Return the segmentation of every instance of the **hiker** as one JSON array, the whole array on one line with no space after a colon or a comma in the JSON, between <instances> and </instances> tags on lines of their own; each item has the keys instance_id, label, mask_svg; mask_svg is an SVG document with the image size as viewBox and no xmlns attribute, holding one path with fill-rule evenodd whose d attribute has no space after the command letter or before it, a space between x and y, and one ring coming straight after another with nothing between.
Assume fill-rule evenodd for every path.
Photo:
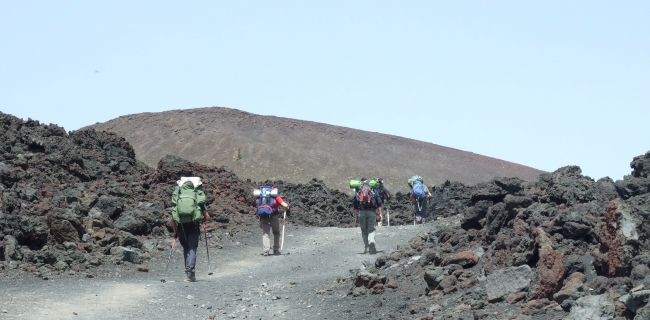
<instances>
[{"instance_id":1,"label":"hiker","mask_svg":"<svg viewBox=\"0 0 650 320\"><path fill-rule=\"evenodd\" d=\"M362 237L364 244L364 253L377 254L375 239L375 225L378 221L381 225L383 221L382 208L382 200L377 190L371 187L370 182L365 178L361 178L359 187L355 187L355 195L353 199L354 224L361 226ZM377 213L379 216L379 220L377 220Z\"/></svg>"},{"instance_id":2,"label":"hiker","mask_svg":"<svg viewBox=\"0 0 650 320\"><path fill-rule=\"evenodd\" d=\"M376 179L376 189L382 201L382 211L385 212L388 217L388 222L390 223L388 208L386 208L387 203L392 197L392 196L388 189L386 189L383 183L383 178L380 178ZM383 223L379 223L380 226Z\"/></svg>"},{"instance_id":3,"label":"hiker","mask_svg":"<svg viewBox=\"0 0 650 320\"><path fill-rule=\"evenodd\" d=\"M172 195L172 202L174 206L172 210L172 217L171 222L174 239L178 238L183 248L185 265L186 281L192 282L196 281L195 273L196 257L196 252L199 244L200 228L200 223L210 219L205 202L206 198L201 186L202 184L200 177L181 177L176 186Z\"/></svg>"},{"instance_id":4,"label":"hiker","mask_svg":"<svg viewBox=\"0 0 650 320\"><path fill-rule=\"evenodd\" d=\"M263 231L262 244L263 242L263 250L262 255L267 256L270 254L270 236L269 234L272 230L274 243L273 246L273 255L281 255L280 246L279 206L284 207L285 213L289 213L289 206L278 194L278 189L274 186L270 186L266 185L254 190L254 194L256 198L256 208L260 221L260 227Z\"/></svg>"},{"instance_id":5,"label":"hiker","mask_svg":"<svg viewBox=\"0 0 650 320\"><path fill-rule=\"evenodd\" d=\"M407 182L411 189L410 198L413 204L414 217L414 223L421 224L425 223L425 219L427 208L427 200L432 197L432 196L427 186L423 183L423 179L418 175L413 175Z\"/></svg>"}]
</instances>

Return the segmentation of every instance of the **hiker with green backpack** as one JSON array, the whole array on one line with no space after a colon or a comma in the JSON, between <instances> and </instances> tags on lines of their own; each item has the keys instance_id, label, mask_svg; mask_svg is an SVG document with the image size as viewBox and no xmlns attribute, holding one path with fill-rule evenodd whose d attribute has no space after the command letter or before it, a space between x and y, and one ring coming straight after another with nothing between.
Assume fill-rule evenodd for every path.
<instances>
[{"instance_id":1,"label":"hiker with green backpack","mask_svg":"<svg viewBox=\"0 0 650 320\"><path fill-rule=\"evenodd\" d=\"M354 224L360 226L364 245L364 253L377 254L375 236L376 230L375 226L378 222L381 224L383 220L382 209L382 199L376 189L377 180L372 180L368 181L365 177L360 180L350 180L350 188L354 188L355 194L353 200Z\"/></svg>"},{"instance_id":2,"label":"hiker with green backpack","mask_svg":"<svg viewBox=\"0 0 650 320\"><path fill-rule=\"evenodd\" d=\"M423 224L425 221L426 212L428 207L427 205L428 199L432 197L432 196L428 188L424 183L422 178L418 175L414 175L406 181L411 189L410 198L413 203L414 219L414 224Z\"/></svg>"},{"instance_id":3,"label":"hiker with green backpack","mask_svg":"<svg viewBox=\"0 0 650 320\"><path fill-rule=\"evenodd\" d=\"M207 211L205 194L202 188L202 183L200 177L181 177L174 189L172 196L172 202L174 206L172 210L172 218L171 223L173 231L174 239L178 238L183 248L185 264L186 281L192 282L196 281L195 273L196 257L196 252L199 243L200 229L200 223L208 221L210 217Z\"/></svg>"}]
</instances>

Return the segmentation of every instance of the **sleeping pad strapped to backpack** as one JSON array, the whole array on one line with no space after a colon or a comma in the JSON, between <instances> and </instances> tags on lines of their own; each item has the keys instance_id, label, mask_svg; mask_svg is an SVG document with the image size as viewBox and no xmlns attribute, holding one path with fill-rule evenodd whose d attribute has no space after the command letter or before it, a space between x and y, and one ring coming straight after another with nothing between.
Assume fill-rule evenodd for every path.
<instances>
[{"instance_id":1,"label":"sleeping pad strapped to backpack","mask_svg":"<svg viewBox=\"0 0 650 320\"><path fill-rule=\"evenodd\" d=\"M175 187L172 197L172 202L174 206L172 210L172 216L173 220L179 223L199 222L204 219L200 205L205 205L206 197L200 184L195 187L193 182L180 180L181 185Z\"/></svg>"},{"instance_id":2,"label":"sleeping pad strapped to backpack","mask_svg":"<svg viewBox=\"0 0 650 320\"><path fill-rule=\"evenodd\" d=\"M278 212L275 208L275 204L277 193L277 189L272 186L260 186L259 190L254 190L254 195L257 197L256 202L257 214L260 216L269 216Z\"/></svg>"}]
</instances>

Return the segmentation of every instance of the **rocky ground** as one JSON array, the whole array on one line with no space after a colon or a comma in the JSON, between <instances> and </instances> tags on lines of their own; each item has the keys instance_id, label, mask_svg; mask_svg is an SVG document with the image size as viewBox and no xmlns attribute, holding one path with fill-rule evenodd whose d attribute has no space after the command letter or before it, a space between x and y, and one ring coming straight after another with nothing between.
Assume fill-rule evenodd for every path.
<instances>
[{"instance_id":1,"label":"rocky ground","mask_svg":"<svg viewBox=\"0 0 650 320\"><path fill-rule=\"evenodd\" d=\"M529 182L513 178L497 178L471 186L451 181L432 188L432 206L439 219L424 226L413 226L408 195L397 193L389 205L392 227L381 227L385 250L378 256L354 254L358 228L351 228L350 196L328 188L321 180L300 184L273 181L292 208L287 220L291 246L284 256L264 258L260 257L259 230L253 211L252 189L260 183L241 180L225 167L208 167L171 156L162 158L155 169L138 162L130 145L114 134L85 130L68 133L60 127L0 114L0 282L3 288L3 317L49 317L89 311L88 318L110 318L113 311L126 318L153 318L165 313L181 316L227 318L263 318L271 315L295 318L316 319L338 317L352 318L481 319L649 319L650 307L645 307L650 293L650 223L650 152L632 159L632 174L617 182L605 177L596 181L581 174L579 166L564 167ZM170 194L179 176L202 176L212 218L208 224L208 240L217 272L192 286L178 282L160 283L161 269L170 244L168 213L171 207ZM38 298L24 308L17 303L33 296ZM170 272L169 280L179 276L178 263ZM272 280L264 281L258 273L268 274Z\"/></svg>"}]
</instances>

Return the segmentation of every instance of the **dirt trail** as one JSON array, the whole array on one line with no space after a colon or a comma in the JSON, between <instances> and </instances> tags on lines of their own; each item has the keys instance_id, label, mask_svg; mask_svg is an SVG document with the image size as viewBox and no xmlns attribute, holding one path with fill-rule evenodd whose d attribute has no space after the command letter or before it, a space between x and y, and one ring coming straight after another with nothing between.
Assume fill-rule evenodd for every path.
<instances>
[{"instance_id":1,"label":"dirt trail","mask_svg":"<svg viewBox=\"0 0 650 320\"><path fill-rule=\"evenodd\" d=\"M378 228L377 240L379 253L375 255L362 254L363 248L359 228L321 228L303 227L287 231L283 256L261 256L261 233L231 248L221 250L211 249L212 276L208 275L204 245L200 246L197 267L197 283L183 282L181 250L177 249L165 283L159 282L164 270L163 258L168 252L161 252L150 273L138 273L117 279L82 279L74 277L45 281L34 278L0 282L0 319L110 319L207 318L212 314L217 319L268 319L273 318L298 319L369 318L366 309L357 314L357 308L344 298L350 287L350 283L336 284L336 277L349 275L349 270L360 268L364 262L371 263L381 254L395 249L397 244L405 243L421 230L426 230L421 225Z\"/></svg>"}]
</instances>

